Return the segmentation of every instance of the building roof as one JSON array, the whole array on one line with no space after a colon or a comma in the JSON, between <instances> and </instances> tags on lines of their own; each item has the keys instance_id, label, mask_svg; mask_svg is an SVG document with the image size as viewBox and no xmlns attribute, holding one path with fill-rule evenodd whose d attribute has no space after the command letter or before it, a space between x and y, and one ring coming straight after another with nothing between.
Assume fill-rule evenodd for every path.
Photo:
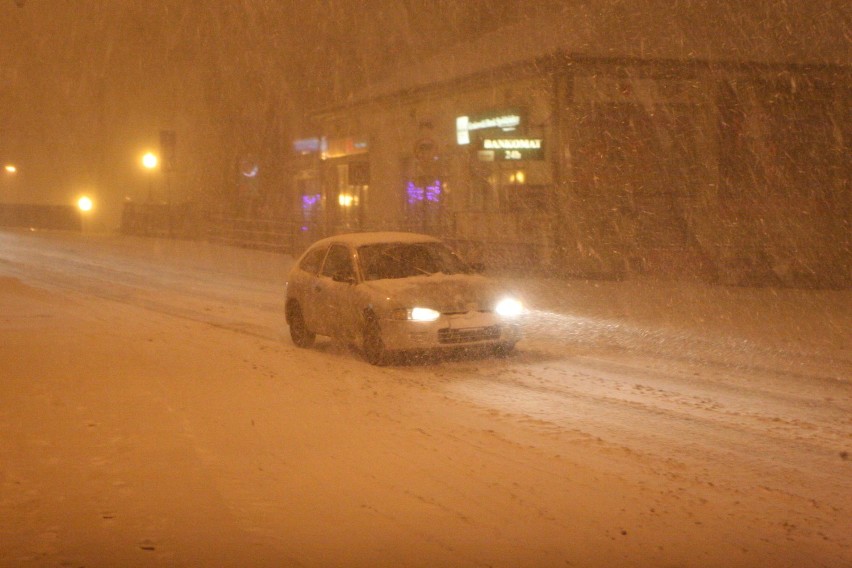
<instances>
[{"instance_id":1,"label":"building roof","mask_svg":"<svg viewBox=\"0 0 852 568\"><path fill-rule=\"evenodd\" d=\"M850 66L852 5L846 0L602 0L567 0L561 11L548 17L523 21L452 47L418 65L400 69L395 76L370 85L355 98L362 101L412 90L557 54L575 58L635 59L717 63Z\"/></svg>"}]
</instances>

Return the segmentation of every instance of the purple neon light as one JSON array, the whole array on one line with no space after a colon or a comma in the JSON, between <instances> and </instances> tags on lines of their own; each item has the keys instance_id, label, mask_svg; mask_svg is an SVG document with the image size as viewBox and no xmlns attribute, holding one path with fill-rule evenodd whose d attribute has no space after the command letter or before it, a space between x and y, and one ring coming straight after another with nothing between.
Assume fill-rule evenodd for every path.
<instances>
[{"instance_id":1,"label":"purple neon light","mask_svg":"<svg viewBox=\"0 0 852 568\"><path fill-rule=\"evenodd\" d=\"M411 181L407 182L406 186L407 200L408 204L412 205L418 202L426 201L435 203L439 202L442 191L442 184L440 180L435 180L432 184L428 185L424 188L416 185Z\"/></svg>"},{"instance_id":2,"label":"purple neon light","mask_svg":"<svg viewBox=\"0 0 852 568\"><path fill-rule=\"evenodd\" d=\"M311 195L302 195L302 208L307 211L311 209L319 202L320 198L320 194L315 194Z\"/></svg>"}]
</instances>

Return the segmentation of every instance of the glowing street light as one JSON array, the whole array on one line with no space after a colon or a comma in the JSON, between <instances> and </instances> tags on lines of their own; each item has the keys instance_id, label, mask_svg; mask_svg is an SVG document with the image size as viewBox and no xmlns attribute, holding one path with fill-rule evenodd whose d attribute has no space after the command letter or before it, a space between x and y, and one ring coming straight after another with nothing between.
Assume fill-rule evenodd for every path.
<instances>
[{"instance_id":1,"label":"glowing street light","mask_svg":"<svg viewBox=\"0 0 852 568\"><path fill-rule=\"evenodd\" d=\"M76 205L80 213L80 228L81 232L88 232L87 227L87 220L94 207L94 202L92 198L86 195L82 195L76 200Z\"/></svg>"},{"instance_id":2,"label":"glowing street light","mask_svg":"<svg viewBox=\"0 0 852 568\"><path fill-rule=\"evenodd\" d=\"M153 187L154 183L153 172L158 167L159 159L157 155L151 152L148 152L142 156L141 162L144 168L149 171L148 201L153 202Z\"/></svg>"},{"instance_id":3,"label":"glowing street light","mask_svg":"<svg viewBox=\"0 0 852 568\"><path fill-rule=\"evenodd\" d=\"M142 158L142 164L146 169L151 170L155 169L158 166L159 160L157 156L151 152L147 152L149 153L144 154Z\"/></svg>"},{"instance_id":4,"label":"glowing street light","mask_svg":"<svg viewBox=\"0 0 852 568\"><path fill-rule=\"evenodd\" d=\"M93 200L89 197L84 195L80 197L77 201L77 207L81 212L86 213L92 211L94 205Z\"/></svg>"},{"instance_id":5,"label":"glowing street light","mask_svg":"<svg viewBox=\"0 0 852 568\"><path fill-rule=\"evenodd\" d=\"M8 164L4 166L4 170L9 174L13 174L17 172L17 168L14 164Z\"/></svg>"}]
</instances>

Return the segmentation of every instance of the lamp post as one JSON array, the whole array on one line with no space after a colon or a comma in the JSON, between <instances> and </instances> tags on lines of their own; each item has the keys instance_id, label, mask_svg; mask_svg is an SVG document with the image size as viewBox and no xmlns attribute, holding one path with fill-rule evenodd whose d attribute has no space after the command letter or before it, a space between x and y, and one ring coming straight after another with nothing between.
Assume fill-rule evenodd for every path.
<instances>
[{"instance_id":1,"label":"lamp post","mask_svg":"<svg viewBox=\"0 0 852 568\"><path fill-rule=\"evenodd\" d=\"M85 220L86 218L94 208L94 204L93 199L86 195L83 195L78 198L77 203L77 207L80 212L81 216L81 232L85 232Z\"/></svg>"},{"instance_id":2,"label":"lamp post","mask_svg":"<svg viewBox=\"0 0 852 568\"><path fill-rule=\"evenodd\" d=\"M3 177L6 180L3 184L4 191L0 192L0 201L12 199L11 192L14 187L14 179L18 171L16 166L12 163L8 163L3 166Z\"/></svg>"},{"instance_id":3,"label":"lamp post","mask_svg":"<svg viewBox=\"0 0 852 568\"><path fill-rule=\"evenodd\" d=\"M142 156L142 166L149 171L149 184L148 201L153 202L153 171L158 167L159 161L158 157L153 152L148 152Z\"/></svg>"}]
</instances>

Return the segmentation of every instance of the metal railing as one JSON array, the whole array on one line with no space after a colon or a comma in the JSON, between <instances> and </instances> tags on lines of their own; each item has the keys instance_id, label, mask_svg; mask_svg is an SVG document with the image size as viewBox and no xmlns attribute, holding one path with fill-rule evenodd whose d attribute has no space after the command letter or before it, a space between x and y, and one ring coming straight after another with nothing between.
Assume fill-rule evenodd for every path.
<instances>
[{"instance_id":1,"label":"metal railing","mask_svg":"<svg viewBox=\"0 0 852 568\"><path fill-rule=\"evenodd\" d=\"M295 236L297 232L297 228L293 222L245 218L212 217L208 221L207 238L210 242L263 250L286 253L294 253L297 249Z\"/></svg>"}]
</instances>

